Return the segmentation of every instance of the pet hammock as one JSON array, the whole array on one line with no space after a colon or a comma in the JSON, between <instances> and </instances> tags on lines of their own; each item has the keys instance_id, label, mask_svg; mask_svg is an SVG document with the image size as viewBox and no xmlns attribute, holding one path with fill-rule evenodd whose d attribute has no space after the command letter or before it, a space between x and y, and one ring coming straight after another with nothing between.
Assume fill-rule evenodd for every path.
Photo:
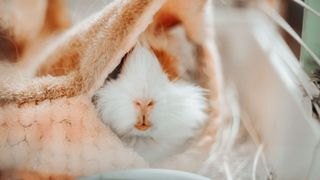
<instances>
[{"instance_id":1,"label":"pet hammock","mask_svg":"<svg viewBox=\"0 0 320 180\"><path fill-rule=\"evenodd\" d=\"M69 30L51 44L49 48L37 52L37 62L33 62L32 72L34 76L30 78L16 78L12 80L1 80L0 89L0 162L1 177L30 178L71 178L103 172L121 169L138 168L147 168L151 166L131 149L124 146L115 134L106 125L101 122L92 102L92 96L97 89L102 86L109 73L113 71L120 62L122 58L135 44L140 34L152 23L167 27L180 23L186 30L188 37L197 48L197 71L199 84L210 91L208 97L210 106L208 123L196 142L182 153L165 159L158 167L163 168L197 172L201 167L209 153L215 137L215 122L221 115L221 84L219 68L219 60L215 49L210 5L210 1L202 0L185 1L181 0L171 0L166 2L162 0L118 0L111 3L100 12L84 21L79 25Z\"/></svg>"}]
</instances>

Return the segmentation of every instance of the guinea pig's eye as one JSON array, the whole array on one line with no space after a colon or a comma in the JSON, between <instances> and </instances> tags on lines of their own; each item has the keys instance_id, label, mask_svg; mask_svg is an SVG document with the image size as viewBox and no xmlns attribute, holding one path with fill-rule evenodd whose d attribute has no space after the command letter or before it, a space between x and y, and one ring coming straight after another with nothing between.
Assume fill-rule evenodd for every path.
<instances>
[{"instance_id":1,"label":"guinea pig's eye","mask_svg":"<svg viewBox=\"0 0 320 180\"><path fill-rule=\"evenodd\" d=\"M128 54L130 54L132 50L132 48L130 51L125 54L122 58L120 63L108 76L105 81L108 82L106 81L114 80L118 78L119 74L121 74L123 67L128 56Z\"/></svg>"}]
</instances>

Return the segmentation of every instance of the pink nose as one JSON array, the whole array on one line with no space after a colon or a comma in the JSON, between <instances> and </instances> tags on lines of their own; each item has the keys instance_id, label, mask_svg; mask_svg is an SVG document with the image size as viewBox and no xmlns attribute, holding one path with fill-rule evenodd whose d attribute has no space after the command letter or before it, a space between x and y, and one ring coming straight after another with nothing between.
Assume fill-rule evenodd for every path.
<instances>
[{"instance_id":1,"label":"pink nose","mask_svg":"<svg viewBox=\"0 0 320 180\"><path fill-rule=\"evenodd\" d=\"M138 101L138 100L134 102L137 109L138 110L137 121L135 125L135 128L141 131L144 131L150 128L152 124L151 123L149 119L149 116L150 112L154 106L154 104L155 104L153 100L145 101Z\"/></svg>"}]
</instances>

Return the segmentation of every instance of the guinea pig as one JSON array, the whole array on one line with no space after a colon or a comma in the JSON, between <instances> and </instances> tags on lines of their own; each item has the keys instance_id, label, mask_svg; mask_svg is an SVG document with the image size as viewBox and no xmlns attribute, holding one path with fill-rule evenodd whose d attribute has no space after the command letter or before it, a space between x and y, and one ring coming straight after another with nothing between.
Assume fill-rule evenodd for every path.
<instances>
[{"instance_id":1,"label":"guinea pig","mask_svg":"<svg viewBox=\"0 0 320 180\"><path fill-rule=\"evenodd\" d=\"M133 149L149 162L155 162L161 159L182 151L187 143L194 138L204 125L207 119L207 102L205 96L205 90L189 82L178 80L170 80L170 79L152 49L140 43L139 42L127 56L120 73L116 79L108 80L105 84L96 94L96 105L103 122L111 128L127 146Z\"/></svg>"}]
</instances>

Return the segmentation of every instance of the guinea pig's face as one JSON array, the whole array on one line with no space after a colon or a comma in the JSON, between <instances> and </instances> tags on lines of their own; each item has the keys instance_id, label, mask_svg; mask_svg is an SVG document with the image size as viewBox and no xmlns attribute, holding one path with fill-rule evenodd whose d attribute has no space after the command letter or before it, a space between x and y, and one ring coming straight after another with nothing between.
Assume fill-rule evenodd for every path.
<instances>
[{"instance_id":1,"label":"guinea pig's face","mask_svg":"<svg viewBox=\"0 0 320 180\"><path fill-rule=\"evenodd\" d=\"M131 136L149 136L157 138L168 139L173 136L183 135L192 136L191 130L195 129L201 125L206 116L204 112L206 105L202 90L203 89L187 84L175 82L171 82L166 74L162 69L160 64L156 58L151 52L142 47L136 49L128 56L127 61L118 79L107 82L105 86L97 94L98 99L97 102L98 108L104 122L112 128L120 137Z\"/></svg>"}]
</instances>

